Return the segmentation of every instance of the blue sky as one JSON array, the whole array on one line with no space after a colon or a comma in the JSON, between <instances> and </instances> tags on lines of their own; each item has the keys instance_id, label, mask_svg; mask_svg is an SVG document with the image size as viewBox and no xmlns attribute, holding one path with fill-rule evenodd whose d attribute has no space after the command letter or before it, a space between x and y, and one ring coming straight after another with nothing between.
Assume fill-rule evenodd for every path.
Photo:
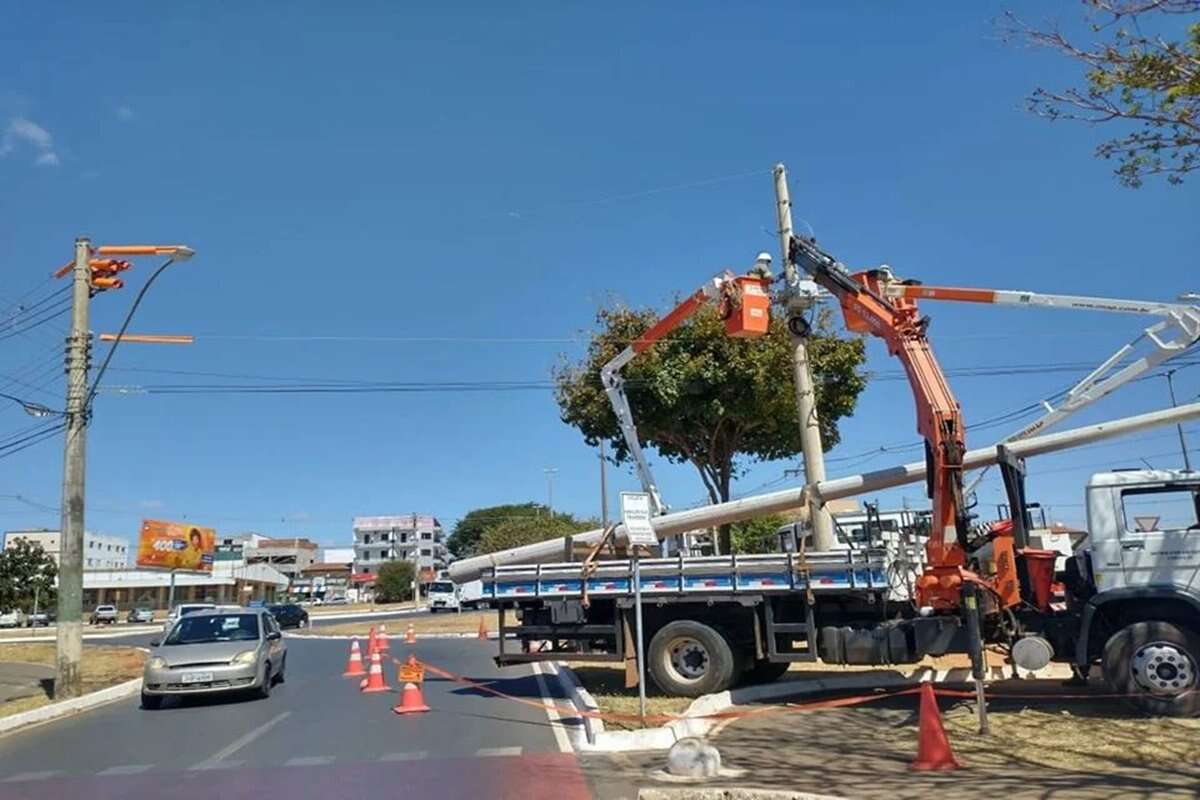
<instances>
[{"instance_id":1,"label":"blue sky","mask_svg":"<svg viewBox=\"0 0 1200 800\"><path fill-rule=\"evenodd\" d=\"M796 213L840 259L857 268L887 262L903 275L937 283L1166 299L1200 289L1197 184L1123 189L1090 153L1105 131L1033 119L1021 106L1029 89L1074 81L1077 68L1051 55L1003 45L992 26L1001 4L922 4L900 16L892 4L659 4L515 3L417 7L413 3L293 4L284 15L273 5L76 4L72 12L31 3L10 8L0 36L0 236L2 308L32 288L34 300L57 288L41 280L69 257L75 235L101 242L187 242L199 255L165 274L148 295L133 330L195 334L191 348L122 347L105 382L113 387L232 381L165 370L348 381L543 381L562 354L576 355L597 305L611 299L663 308L719 269L746 267L759 249L775 250L771 165L788 164ZM297 395L102 394L89 439L88 528L132 535L145 515L345 543L354 514L433 512L447 524L474 506L546 497L545 467L555 467L555 506L583 515L598 514L597 457L559 418L550 391ZM1133 318L929 304L934 345L946 367L1098 362L1140 328ZM1032 466L1030 494L1077 522L1087 472L1112 465L1180 465L1171 429L1130 441L1042 459ZM875 447L917 441L908 391L904 383L881 379L870 384L829 466L832 476L916 458L914 450L846 460ZM62 442L54 439L0 461L0 526L56 525ZM23 381L0 389L61 408L60 320L0 341L0 373ZM955 380L968 423L1022 407L1079 376L1049 368L1045 373ZM1076 419L1082 422L1161 407L1167 400L1162 378L1132 386ZM93 330L115 331L153 262L141 260L125 289L95 299ZM679 508L704 496L693 469L655 461L667 500ZM752 465L736 491L782 486L783 463ZM0 409L0 437L33 423L10 403ZM1176 375L1181 401L1200 393L1200 368ZM923 501L916 486L882 495L884 505ZM898 368L873 341L869 368L886 374ZM637 487L626 469L609 481L613 493ZM1000 501L998 481L981 489L985 507ZM1017 4L1016 11L1037 20L1039 7ZM988 444L1003 427L968 441ZM1071 25L1077 5L1060 9Z\"/></svg>"}]
</instances>

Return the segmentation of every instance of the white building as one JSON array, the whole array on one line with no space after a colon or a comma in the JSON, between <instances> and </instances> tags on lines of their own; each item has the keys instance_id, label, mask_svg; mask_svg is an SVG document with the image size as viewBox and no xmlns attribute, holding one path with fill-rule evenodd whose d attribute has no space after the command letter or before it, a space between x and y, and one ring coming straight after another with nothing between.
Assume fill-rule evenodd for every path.
<instances>
[{"instance_id":1,"label":"white building","mask_svg":"<svg viewBox=\"0 0 1200 800\"><path fill-rule=\"evenodd\" d=\"M116 570L127 569L130 564L130 540L122 537L85 531L83 550L83 570ZM61 545L60 531L48 529L11 530L5 533L4 542L5 547L18 540L24 540L40 544L58 566L59 562Z\"/></svg>"},{"instance_id":2,"label":"white building","mask_svg":"<svg viewBox=\"0 0 1200 800\"><path fill-rule=\"evenodd\" d=\"M419 578L424 581L432 580L438 571L445 568L448 558L445 536L439 521L431 515L410 514L397 516L366 516L353 518L354 540L353 575L374 575L383 563L396 560L406 560L415 563Z\"/></svg>"},{"instance_id":3,"label":"white building","mask_svg":"<svg viewBox=\"0 0 1200 800\"><path fill-rule=\"evenodd\" d=\"M322 562L328 564L339 564L352 565L355 560L355 547L339 548L324 548L321 557Z\"/></svg>"}]
</instances>

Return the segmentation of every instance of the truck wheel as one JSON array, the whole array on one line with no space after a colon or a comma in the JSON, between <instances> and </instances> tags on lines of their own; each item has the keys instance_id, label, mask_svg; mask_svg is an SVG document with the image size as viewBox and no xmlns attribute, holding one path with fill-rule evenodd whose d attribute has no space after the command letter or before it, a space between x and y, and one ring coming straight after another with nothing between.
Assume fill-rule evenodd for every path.
<instances>
[{"instance_id":1,"label":"truck wheel","mask_svg":"<svg viewBox=\"0 0 1200 800\"><path fill-rule=\"evenodd\" d=\"M1116 692L1127 695L1131 703L1150 715L1180 717L1200 715L1200 682L1197 670L1200 663L1200 637L1188 629L1164 621L1146 621L1132 624L1115 633L1105 645L1102 660L1103 675L1107 684Z\"/></svg>"},{"instance_id":2,"label":"truck wheel","mask_svg":"<svg viewBox=\"0 0 1200 800\"><path fill-rule=\"evenodd\" d=\"M755 661L742 678L742 682L749 685L771 683L783 676L791 666L790 662L773 662L765 660Z\"/></svg>"},{"instance_id":3,"label":"truck wheel","mask_svg":"<svg viewBox=\"0 0 1200 800\"><path fill-rule=\"evenodd\" d=\"M724 690L731 686L737 674L734 655L726 639L712 627L690 620L677 620L662 627L650 641L647 657L647 668L656 685L667 695L693 697Z\"/></svg>"}]
</instances>

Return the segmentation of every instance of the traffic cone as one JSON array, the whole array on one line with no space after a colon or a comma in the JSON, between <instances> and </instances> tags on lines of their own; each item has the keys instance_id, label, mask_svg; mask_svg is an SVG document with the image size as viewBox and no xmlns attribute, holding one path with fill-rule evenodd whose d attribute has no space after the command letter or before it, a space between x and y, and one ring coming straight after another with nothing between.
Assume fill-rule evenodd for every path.
<instances>
[{"instance_id":1,"label":"traffic cone","mask_svg":"<svg viewBox=\"0 0 1200 800\"><path fill-rule=\"evenodd\" d=\"M366 652L368 659L371 654L377 651L376 631L374 626L370 626L367 643L367 650Z\"/></svg>"},{"instance_id":2,"label":"traffic cone","mask_svg":"<svg viewBox=\"0 0 1200 800\"><path fill-rule=\"evenodd\" d=\"M352 645L348 662L343 677L359 677L367 674L364 668L360 646L356 636L352 641Z\"/></svg>"},{"instance_id":3,"label":"traffic cone","mask_svg":"<svg viewBox=\"0 0 1200 800\"><path fill-rule=\"evenodd\" d=\"M405 637L405 642L408 644L416 644L417 641L416 636L415 629L412 623L409 623L406 630Z\"/></svg>"},{"instance_id":4,"label":"traffic cone","mask_svg":"<svg viewBox=\"0 0 1200 800\"><path fill-rule=\"evenodd\" d=\"M381 623L378 635L377 636L377 650L382 653L386 653L389 652L389 642L385 624Z\"/></svg>"},{"instance_id":5,"label":"traffic cone","mask_svg":"<svg viewBox=\"0 0 1200 800\"><path fill-rule=\"evenodd\" d=\"M393 707L393 712L400 714L426 712L431 709L426 705L419 685L415 683L409 682L404 685L400 703Z\"/></svg>"},{"instance_id":6,"label":"traffic cone","mask_svg":"<svg viewBox=\"0 0 1200 800\"><path fill-rule=\"evenodd\" d=\"M943 771L959 769L961 765L954 756L945 732L934 692L931 683L923 682L920 691L918 756L910 765L910 770L929 771Z\"/></svg>"},{"instance_id":7,"label":"traffic cone","mask_svg":"<svg viewBox=\"0 0 1200 800\"><path fill-rule=\"evenodd\" d=\"M361 687L362 693L373 693L390 691L390 688L385 681L380 653L377 651L371 654L371 660L370 669L367 677Z\"/></svg>"},{"instance_id":8,"label":"traffic cone","mask_svg":"<svg viewBox=\"0 0 1200 800\"><path fill-rule=\"evenodd\" d=\"M477 633L477 638L481 640L488 640L489 636L485 620L481 618Z\"/></svg>"}]
</instances>

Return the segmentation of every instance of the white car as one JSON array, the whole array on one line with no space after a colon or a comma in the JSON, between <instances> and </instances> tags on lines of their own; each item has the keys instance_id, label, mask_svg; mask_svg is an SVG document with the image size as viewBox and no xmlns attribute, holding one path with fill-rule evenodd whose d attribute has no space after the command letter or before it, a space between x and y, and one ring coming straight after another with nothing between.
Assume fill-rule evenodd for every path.
<instances>
[{"instance_id":1,"label":"white car","mask_svg":"<svg viewBox=\"0 0 1200 800\"><path fill-rule=\"evenodd\" d=\"M16 609L0 612L0 628L11 628L22 627L26 625L26 615L19 609Z\"/></svg>"}]
</instances>

